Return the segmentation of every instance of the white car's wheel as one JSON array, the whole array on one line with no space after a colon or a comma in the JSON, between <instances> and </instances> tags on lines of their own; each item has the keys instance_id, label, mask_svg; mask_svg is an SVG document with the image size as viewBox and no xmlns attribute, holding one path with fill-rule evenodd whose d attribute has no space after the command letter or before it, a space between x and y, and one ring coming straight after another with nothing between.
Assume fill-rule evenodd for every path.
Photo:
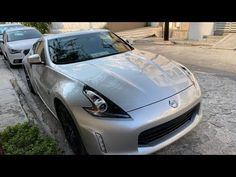
<instances>
[{"instance_id":1,"label":"white car's wheel","mask_svg":"<svg viewBox=\"0 0 236 177\"><path fill-rule=\"evenodd\" d=\"M12 64L11 63L6 53L6 57L4 54L4 59L8 61L9 63L10 68L14 68L16 66Z\"/></svg>"}]
</instances>

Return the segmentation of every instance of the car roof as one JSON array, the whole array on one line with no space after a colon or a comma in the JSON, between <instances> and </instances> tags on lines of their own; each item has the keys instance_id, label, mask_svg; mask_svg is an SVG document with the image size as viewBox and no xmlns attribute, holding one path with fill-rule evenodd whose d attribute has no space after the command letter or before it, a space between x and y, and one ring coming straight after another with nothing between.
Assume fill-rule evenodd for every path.
<instances>
[{"instance_id":1,"label":"car roof","mask_svg":"<svg viewBox=\"0 0 236 177\"><path fill-rule=\"evenodd\" d=\"M21 24L15 23L13 24L0 24L0 27L5 27L10 26L8 27L13 26L24 26Z\"/></svg>"},{"instance_id":2,"label":"car roof","mask_svg":"<svg viewBox=\"0 0 236 177\"><path fill-rule=\"evenodd\" d=\"M30 27L21 27L17 28L9 29L5 30L6 33L9 32L23 30L34 29L36 28Z\"/></svg>"},{"instance_id":3,"label":"car roof","mask_svg":"<svg viewBox=\"0 0 236 177\"><path fill-rule=\"evenodd\" d=\"M84 34L90 34L98 32L105 32L110 30L104 29L88 29L86 30L82 30L78 31L68 32L56 34L48 34L43 36L44 39L49 40L58 38L65 37L74 36Z\"/></svg>"}]
</instances>

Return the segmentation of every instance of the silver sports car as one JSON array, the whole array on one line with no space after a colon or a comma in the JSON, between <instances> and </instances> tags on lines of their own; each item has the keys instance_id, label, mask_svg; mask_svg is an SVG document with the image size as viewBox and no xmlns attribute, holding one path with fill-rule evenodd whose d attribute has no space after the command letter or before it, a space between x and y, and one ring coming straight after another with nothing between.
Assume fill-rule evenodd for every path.
<instances>
[{"instance_id":1,"label":"silver sports car","mask_svg":"<svg viewBox=\"0 0 236 177\"><path fill-rule=\"evenodd\" d=\"M27 56L23 60L24 68L30 91L38 95L52 113L61 123L68 141L73 151L77 154L151 154L175 141L193 129L199 122L202 116L200 103L201 101L201 91L196 79L193 75L185 66L159 55L138 50L134 48L127 42L108 30L88 30L61 34L49 35L45 36L35 43Z\"/></svg>"}]
</instances>

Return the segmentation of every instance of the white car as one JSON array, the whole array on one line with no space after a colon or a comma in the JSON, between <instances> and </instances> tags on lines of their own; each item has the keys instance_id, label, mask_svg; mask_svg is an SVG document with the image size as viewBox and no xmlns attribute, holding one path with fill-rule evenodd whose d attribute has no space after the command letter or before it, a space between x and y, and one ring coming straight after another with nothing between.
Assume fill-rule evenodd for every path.
<instances>
[{"instance_id":1,"label":"white car","mask_svg":"<svg viewBox=\"0 0 236 177\"><path fill-rule=\"evenodd\" d=\"M11 29L7 30L3 33L3 37L2 41L0 38L0 42L3 44L3 48L2 52L5 59L9 61L10 67L12 67L15 65L21 65L22 63L23 58L27 55L33 45L42 35L39 31L34 28L30 27L23 27L21 28Z\"/></svg>"},{"instance_id":2,"label":"white car","mask_svg":"<svg viewBox=\"0 0 236 177\"><path fill-rule=\"evenodd\" d=\"M25 27L23 25L19 24L1 24L0 27L0 39L4 38L3 37L3 35L4 31L8 29L18 28L22 27L20 28ZM0 54L2 54L2 43L0 43Z\"/></svg>"}]
</instances>

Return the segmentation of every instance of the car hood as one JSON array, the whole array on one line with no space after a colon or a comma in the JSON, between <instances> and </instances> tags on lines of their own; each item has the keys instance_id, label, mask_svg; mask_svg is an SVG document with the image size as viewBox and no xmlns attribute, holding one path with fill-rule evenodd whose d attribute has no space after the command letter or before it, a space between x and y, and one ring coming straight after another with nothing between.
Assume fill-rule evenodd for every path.
<instances>
[{"instance_id":1,"label":"car hood","mask_svg":"<svg viewBox=\"0 0 236 177\"><path fill-rule=\"evenodd\" d=\"M125 53L106 57L77 63L56 66L59 71L88 85L104 95L127 112L164 99L180 92L193 84L184 71L171 61L163 56L136 50Z\"/></svg>"},{"instance_id":2,"label":"car hood","mask_svg":"<svg viewBox=\"0 0 236 177\"><path fill-rule=\"evenodd\" d=\"M32 46L39 38L33 38L35 39L31 39L16 41L8 42L7 44L10 48L18 50L26 49L30 49Z\"/></svg>"}]
</instances>

